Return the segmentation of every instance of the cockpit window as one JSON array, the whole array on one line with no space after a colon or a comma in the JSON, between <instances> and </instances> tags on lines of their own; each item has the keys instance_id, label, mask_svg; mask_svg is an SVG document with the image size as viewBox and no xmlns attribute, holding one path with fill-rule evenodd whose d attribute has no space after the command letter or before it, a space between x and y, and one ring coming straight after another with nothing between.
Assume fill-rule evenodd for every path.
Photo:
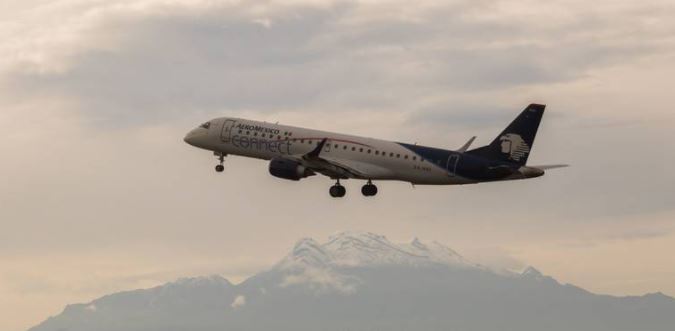
<instances>
[{"instance_id":1,"label":"cockpit window","mask_svg":"<svg viewBox=\"0 0 675 331\"><path fill-rule=\"evenodd\" d=\"M203 124L199 126L202 128L209 129L209 128L211 124L210 122L205 122L207 123L203 123Z\"/></svg>"}]
</instances>

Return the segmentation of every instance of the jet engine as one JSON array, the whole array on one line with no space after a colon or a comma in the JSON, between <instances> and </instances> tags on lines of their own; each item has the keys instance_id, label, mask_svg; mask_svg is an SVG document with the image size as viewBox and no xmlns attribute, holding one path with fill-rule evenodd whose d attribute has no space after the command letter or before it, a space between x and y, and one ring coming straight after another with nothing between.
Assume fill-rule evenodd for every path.
<instances>
[{"instance_id":1,"label":"jet engine","mask_svg":"<svg viewBox=\"0 0 675 331\"><path fill-rule=\"evenodd\" d=\"M299 162L282 158L275 158L270 161L269 170L270 174L274 176L279 178L298 181L300 179L315 175L315 174L312 170L308 169L299 163Z\"/></svg>"}]
</instances>

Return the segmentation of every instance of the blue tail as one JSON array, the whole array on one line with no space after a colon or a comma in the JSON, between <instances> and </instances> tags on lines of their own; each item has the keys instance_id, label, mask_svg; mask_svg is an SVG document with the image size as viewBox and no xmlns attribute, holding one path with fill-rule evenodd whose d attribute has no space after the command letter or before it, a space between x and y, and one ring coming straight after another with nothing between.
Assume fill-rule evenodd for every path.
<instances>
[{"instance_id":1,"label":"blue tail","mask_svg":"<svg viewBox=\"0 0 675 331\"><path fill-rule=\"evenodd\" d=\"M537 104L530 104L501 134L494 139L490 145L468 151L467 153L483 157L494 160L504 161L521 165L525 165L533 146L537 131L545 109L545 105Z\"/></svg>"}]
</instances>

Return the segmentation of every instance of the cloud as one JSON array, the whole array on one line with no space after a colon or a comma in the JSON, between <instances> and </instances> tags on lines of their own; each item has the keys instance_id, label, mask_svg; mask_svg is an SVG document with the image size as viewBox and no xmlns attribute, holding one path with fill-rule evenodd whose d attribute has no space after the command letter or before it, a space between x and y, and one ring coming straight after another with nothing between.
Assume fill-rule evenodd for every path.
<instances>
[{"instance_id":1,"label":"cloud","mask_svg":"<svg viewBox=\"0 0 675 331\"><path fill-rule=\"evenodd\" d=\"M609 236L609 239L630 241L637 240L645 240L661 238L669 236L673 232L668 229L642 229L628 232L624 232L619 234Z\"/></svg>"},{"instance_id":2,"label":"cloud","mask_svg":"<svg viewBox=\"0 0 675 331\"><path fill-rule=\"evenodd\" d=\"M236 296L231 305L231 306L233 309L237 309L243 307L246 303L246 297L242 295L237 295L239 296Z\"/></svg>"},{"instance_id":3,"label":"cloud","mask_svg":"<svg viewBox=\"0 0 675 331\"><path fill-rule=\"evenodd\" d=\"M24 98L37 95L66 98L81 112L99 126L140 126L182 117L191 113L213 113L250 111L265 112L293 110L311 113L359 109L398 111L447 112L448 107L459 104L482 104L484 108L497 107L498 100L485 102L484 96L507 89L577 80L597 69L655 54L673 51L669 38L655 22L670 25L664 18L669 11L646 10L636 15L633 5L609 18L578 11L580 4L531 4L530 11L560 10L562 18L552 19L510 11L502 2L458 1L445 4L431 2L416 8L358 2L331 2L320 6L309 2L290 5L273 2L243 3L171 3L147 1L140 4L124 3L120 5L76 6L64 30L50 33L69 36L70 50L66 53L47 45L39 58L49 58L49 51L60 53L50 66L60 70L34 70L26 66L13 66L2 84L8 98ZM596 5L598 10L605 10L606 6ZM651 32L638 35L635 30Z\"/></svg>"},{"instance_id":4,"label":"cloud","mask_svg":"<svg viewBox=\"0 0 675 331\"><path fill-rule=\"evenodd\" d=\"M355 292L360 283L359 279L342 275L327 269L304 267L297 272L290 274L285 277L280 285L282 287L287 287L297 285L304 285L320 293L327 291L331 292L334 291L344 294L351 294Z\"/></svg>"}]
</instances>

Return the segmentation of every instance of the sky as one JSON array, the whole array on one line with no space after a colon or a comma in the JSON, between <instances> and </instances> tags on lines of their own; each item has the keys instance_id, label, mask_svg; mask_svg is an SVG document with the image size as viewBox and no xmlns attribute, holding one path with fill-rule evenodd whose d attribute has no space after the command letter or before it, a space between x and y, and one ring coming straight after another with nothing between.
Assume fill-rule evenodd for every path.
<instances>
[{"instance_id":1,"label":"sky","mask_svg":"<svg viewBox=\"0 0 675 331\"><path fill-rule=\"evenodd\" d=\"M107 293L157 285L180 277L219 274L237 283L281 259L300 237L323 239L342 230L375 232L399 243L417 237L444 243L471 259L497 268L519 270L530 265L555 278L601 294L636 295L659 291L675 297L675 173L670 166L675 163L675 113L671 103L675 71L675 4L671 1L481 1L363 1L224 1L138 0L134 1L30 0L0 3L0 188L0 330L22 331L61 311L67 303L86 302ZM490 142L528 103L547 103L547 110L529 164L571 164L535 180L465 186L429 187L382 181L377 198L363 199L358 181L347 181L348 196L338 201L328 196L329 178L313 177L297 183L270 177L266 162L230 156L223 174L214 173L215 157L182 142L185 133L200 123L219 116L240 117L453 149L477 134L476 146Z\"/></svg>"}]
</instances>

